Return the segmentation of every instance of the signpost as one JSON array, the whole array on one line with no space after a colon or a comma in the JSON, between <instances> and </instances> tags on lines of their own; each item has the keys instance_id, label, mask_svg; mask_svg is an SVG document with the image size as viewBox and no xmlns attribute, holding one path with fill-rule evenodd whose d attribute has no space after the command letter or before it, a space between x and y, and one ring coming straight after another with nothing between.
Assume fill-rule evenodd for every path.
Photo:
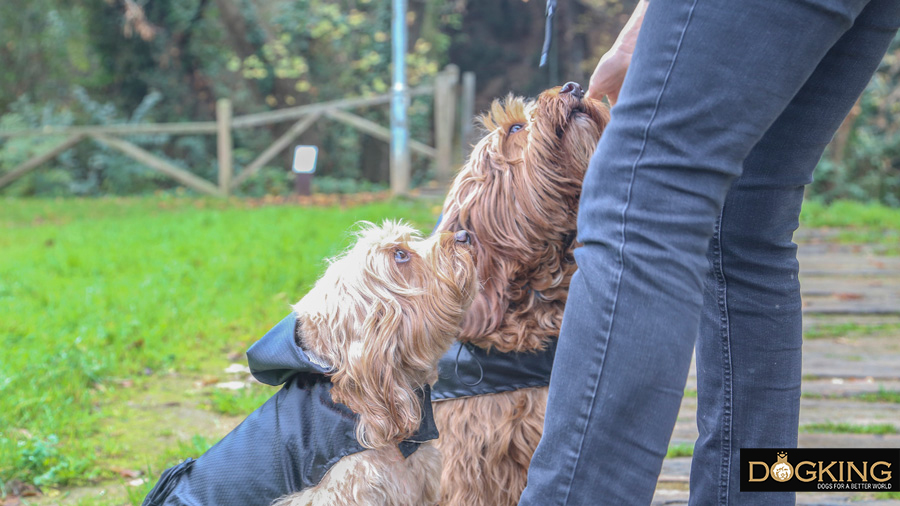
<instances>
[{"instance_id":1,"label":"signpost","mask_svg":"<svg viewBox=\"0 0 900 506\"><path fill-rule=\"evenodd\" d=\"M311 182L316 166L318 151L317 146L300 145L295 147L292 166L292 171L296 174L295 185L295 190L296 194L306 196L311 195Z\"/></svg>"}]
</instances>

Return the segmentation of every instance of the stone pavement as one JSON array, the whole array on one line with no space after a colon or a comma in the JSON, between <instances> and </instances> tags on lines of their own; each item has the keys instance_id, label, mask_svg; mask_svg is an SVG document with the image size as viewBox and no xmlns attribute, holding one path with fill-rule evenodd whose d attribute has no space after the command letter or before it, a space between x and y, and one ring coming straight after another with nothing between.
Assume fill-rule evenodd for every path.
<instances>
[{"instance_id":1,"label":"stone pavement","mask_svg":"<svg viewBox=\"0 0 900 506\"><path fill-rule=\"evenodd\" d=\"M804 353L799 446L812 448L861 447L900 448L900 257L881 254L884 248L876 245L828 245L829 237L820 237L823 231L799 231L802 294L804 306ZM665 460L653 505L687 504L691 457L678 457ZM797 503L804 505L900 505L900 494L893 494L896 499L877 494L836 493L797 493ZM697 436L696 417L696 376L693 366L680 413L671 441L672 445L691 445ZM810 433L810 424L825 424L822 432ZM882 400L873 400L869 394L881 393ZM888 434L846 433L875 431ZM850 427L836 428L835 424L850 424Z\"/></svg>"}]
</instances>

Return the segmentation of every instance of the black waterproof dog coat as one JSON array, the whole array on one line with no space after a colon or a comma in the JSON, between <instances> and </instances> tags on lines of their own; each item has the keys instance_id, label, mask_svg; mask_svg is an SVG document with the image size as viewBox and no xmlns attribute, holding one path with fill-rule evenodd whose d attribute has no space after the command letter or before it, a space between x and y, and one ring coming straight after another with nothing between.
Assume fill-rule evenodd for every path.
<instances>
[{"instance_id":1,"label":"black waterproof dog coat","mask_svg":"<svg viewBox=\"0 0 900 506\"><path fill-rule=\"evenodd\" d=\"M355 429L358 416L344 405L333 402L327 368L314 362L295 342L297 314L291 313L247 351L251 373L261 382L272 385L284 384L283 388L249 416L227 436L196 460L189 459L165 471L156 485L143 502L143 506L266 506L279 497L316 485L341 458L365 450L356 440ZM423 443L438 437L430 402L430 390L427 386L417 392L422 402L423 422L414 437L397 445L402 454L408 457Z\"/></svg>"},{"instance_id":2,"label":"black waterproof dog coat","mask_svg":"<svg viewBox=\"0 0 900 506\"><path fill-rule=\"evenodd\" d=\"M549 385L557 343L554 338L543 351L517 353L513 352L505 353L494 351L490 352L470 344L456 342L439 362L439 378L432 389L431 397L434 402L443 400L498 393L533 387L544 387ZM432 232L437 229L443 218L441 214Z\"/></svg>"},{"instance_id":3,"label":"black waterproof dog coat","mask_svg":"<svg viewBox=\"0 0 900 506\"><path fill-rule=\"evenodd\" d=\"M555 339L548 343L544 351L515 353L490 352L470 344L457 342L439 361L439 378L432 389L431 396L432 401L437 402L443 400L498 393L533 387L548 387L557 344Z\"/></svg>"}]
</instances>

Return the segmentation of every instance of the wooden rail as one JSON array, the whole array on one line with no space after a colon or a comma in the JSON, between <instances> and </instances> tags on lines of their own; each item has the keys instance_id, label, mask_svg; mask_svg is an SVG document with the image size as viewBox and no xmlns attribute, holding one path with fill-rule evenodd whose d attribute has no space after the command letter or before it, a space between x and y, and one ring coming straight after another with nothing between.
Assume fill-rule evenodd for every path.
<instances>
[{"instance_id":1,"label":"wooden rail","mask_svg":"<svg viewBox=\"0 0 900 506\"><path fill-rule=\"evenodd\" d=\"M231 102L227 98L217 101L215 122L193 122L60 127L50 126L36 129L0 130L0 143L5 139L32 136L63 136L63 140L48 151L35 156L0 176L0 189L70 149L87 138L122 153L150 168L165 174L185 186L206 194L224 196L232 192L288 147L313 124L323 117L349 125L373 137L390 142L390 129L347 110L387 104L392 100L390 93L377 96L343 99L233 117ZM463 74L462 100L456 98L460 72L456 66L450 65L436 76L434 84L414 88L409 91L410 96L433 95L435 146L414 140L410 140L410 150L435 161L438 182L449 181L453 166L461 160L454 155L453 143L464 144L470 141L472 116L471 108L474 101L474 73ZM206 135L215 134L217 139L218 180L215 184L156 156L122 137L139 134ZM233 131L294 120L292 126L235 176L233 161ZM454 139L455 124L458 114L461 118L460 134ZM457 114L457 102L463 103L463 110Z\"/></svg>"}]
</instances>

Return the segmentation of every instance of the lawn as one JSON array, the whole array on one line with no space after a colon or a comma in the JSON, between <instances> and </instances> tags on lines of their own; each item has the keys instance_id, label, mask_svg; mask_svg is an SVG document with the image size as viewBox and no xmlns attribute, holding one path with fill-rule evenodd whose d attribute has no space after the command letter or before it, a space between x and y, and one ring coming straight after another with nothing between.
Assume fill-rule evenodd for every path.
<instances>
[{"instance_id":1,"label":"lawn","mask_svg":"<svg viewBox=\"0 0 900 506\"><path fill-rule=\"evenodd\" d=\"M163 469L189 456L196 457L274 392L270 388L255 386L233 391L214 386L237 377L225 368L245 363L243 351L288 312L322 271L324 260L348 245L355 221L403 218L425 231L430 229L439 210L436 202L396 200L352 205L298 206L252 201L162 197L80 200L0 200L0 397L0 496L23 483L39 485L47 495L64 494L75 485L144 481L123 498L70 500L65 504L138 504ZM804 211L804 224L833 228L867 236L890 241L900 232L900 210L842 202L832 207L810 204Z\"/></svg>"},{"instance_id":2,"label":"lawn","mask_svg":"<svg viewBox=\"0 0 900 506\"><path fill-rule=\"evenodd\" d=\"M135 412L145 400L176 406L199 405L225 415L245 415L272 393L268 390L208 392L204 387L230 378L223 371L230 363L245 363L243 351L289 311L289 304L299 299L323 269L323 260L339 252L350 242L350 231L356 221L402 217L427 232L439 211L434 201L395 201L345 206L309 207L181 198L135 198L87 200L0 200L0 446L0 495L14 480L46 487L129 478L150 468L154 479L163 468L187 456L195 456L209 445L207 440L228 430L196 427L196 434L181 434L170 428L184 424L175 409L160 420L154 413Z\"/></svg>"}]
</instances>

